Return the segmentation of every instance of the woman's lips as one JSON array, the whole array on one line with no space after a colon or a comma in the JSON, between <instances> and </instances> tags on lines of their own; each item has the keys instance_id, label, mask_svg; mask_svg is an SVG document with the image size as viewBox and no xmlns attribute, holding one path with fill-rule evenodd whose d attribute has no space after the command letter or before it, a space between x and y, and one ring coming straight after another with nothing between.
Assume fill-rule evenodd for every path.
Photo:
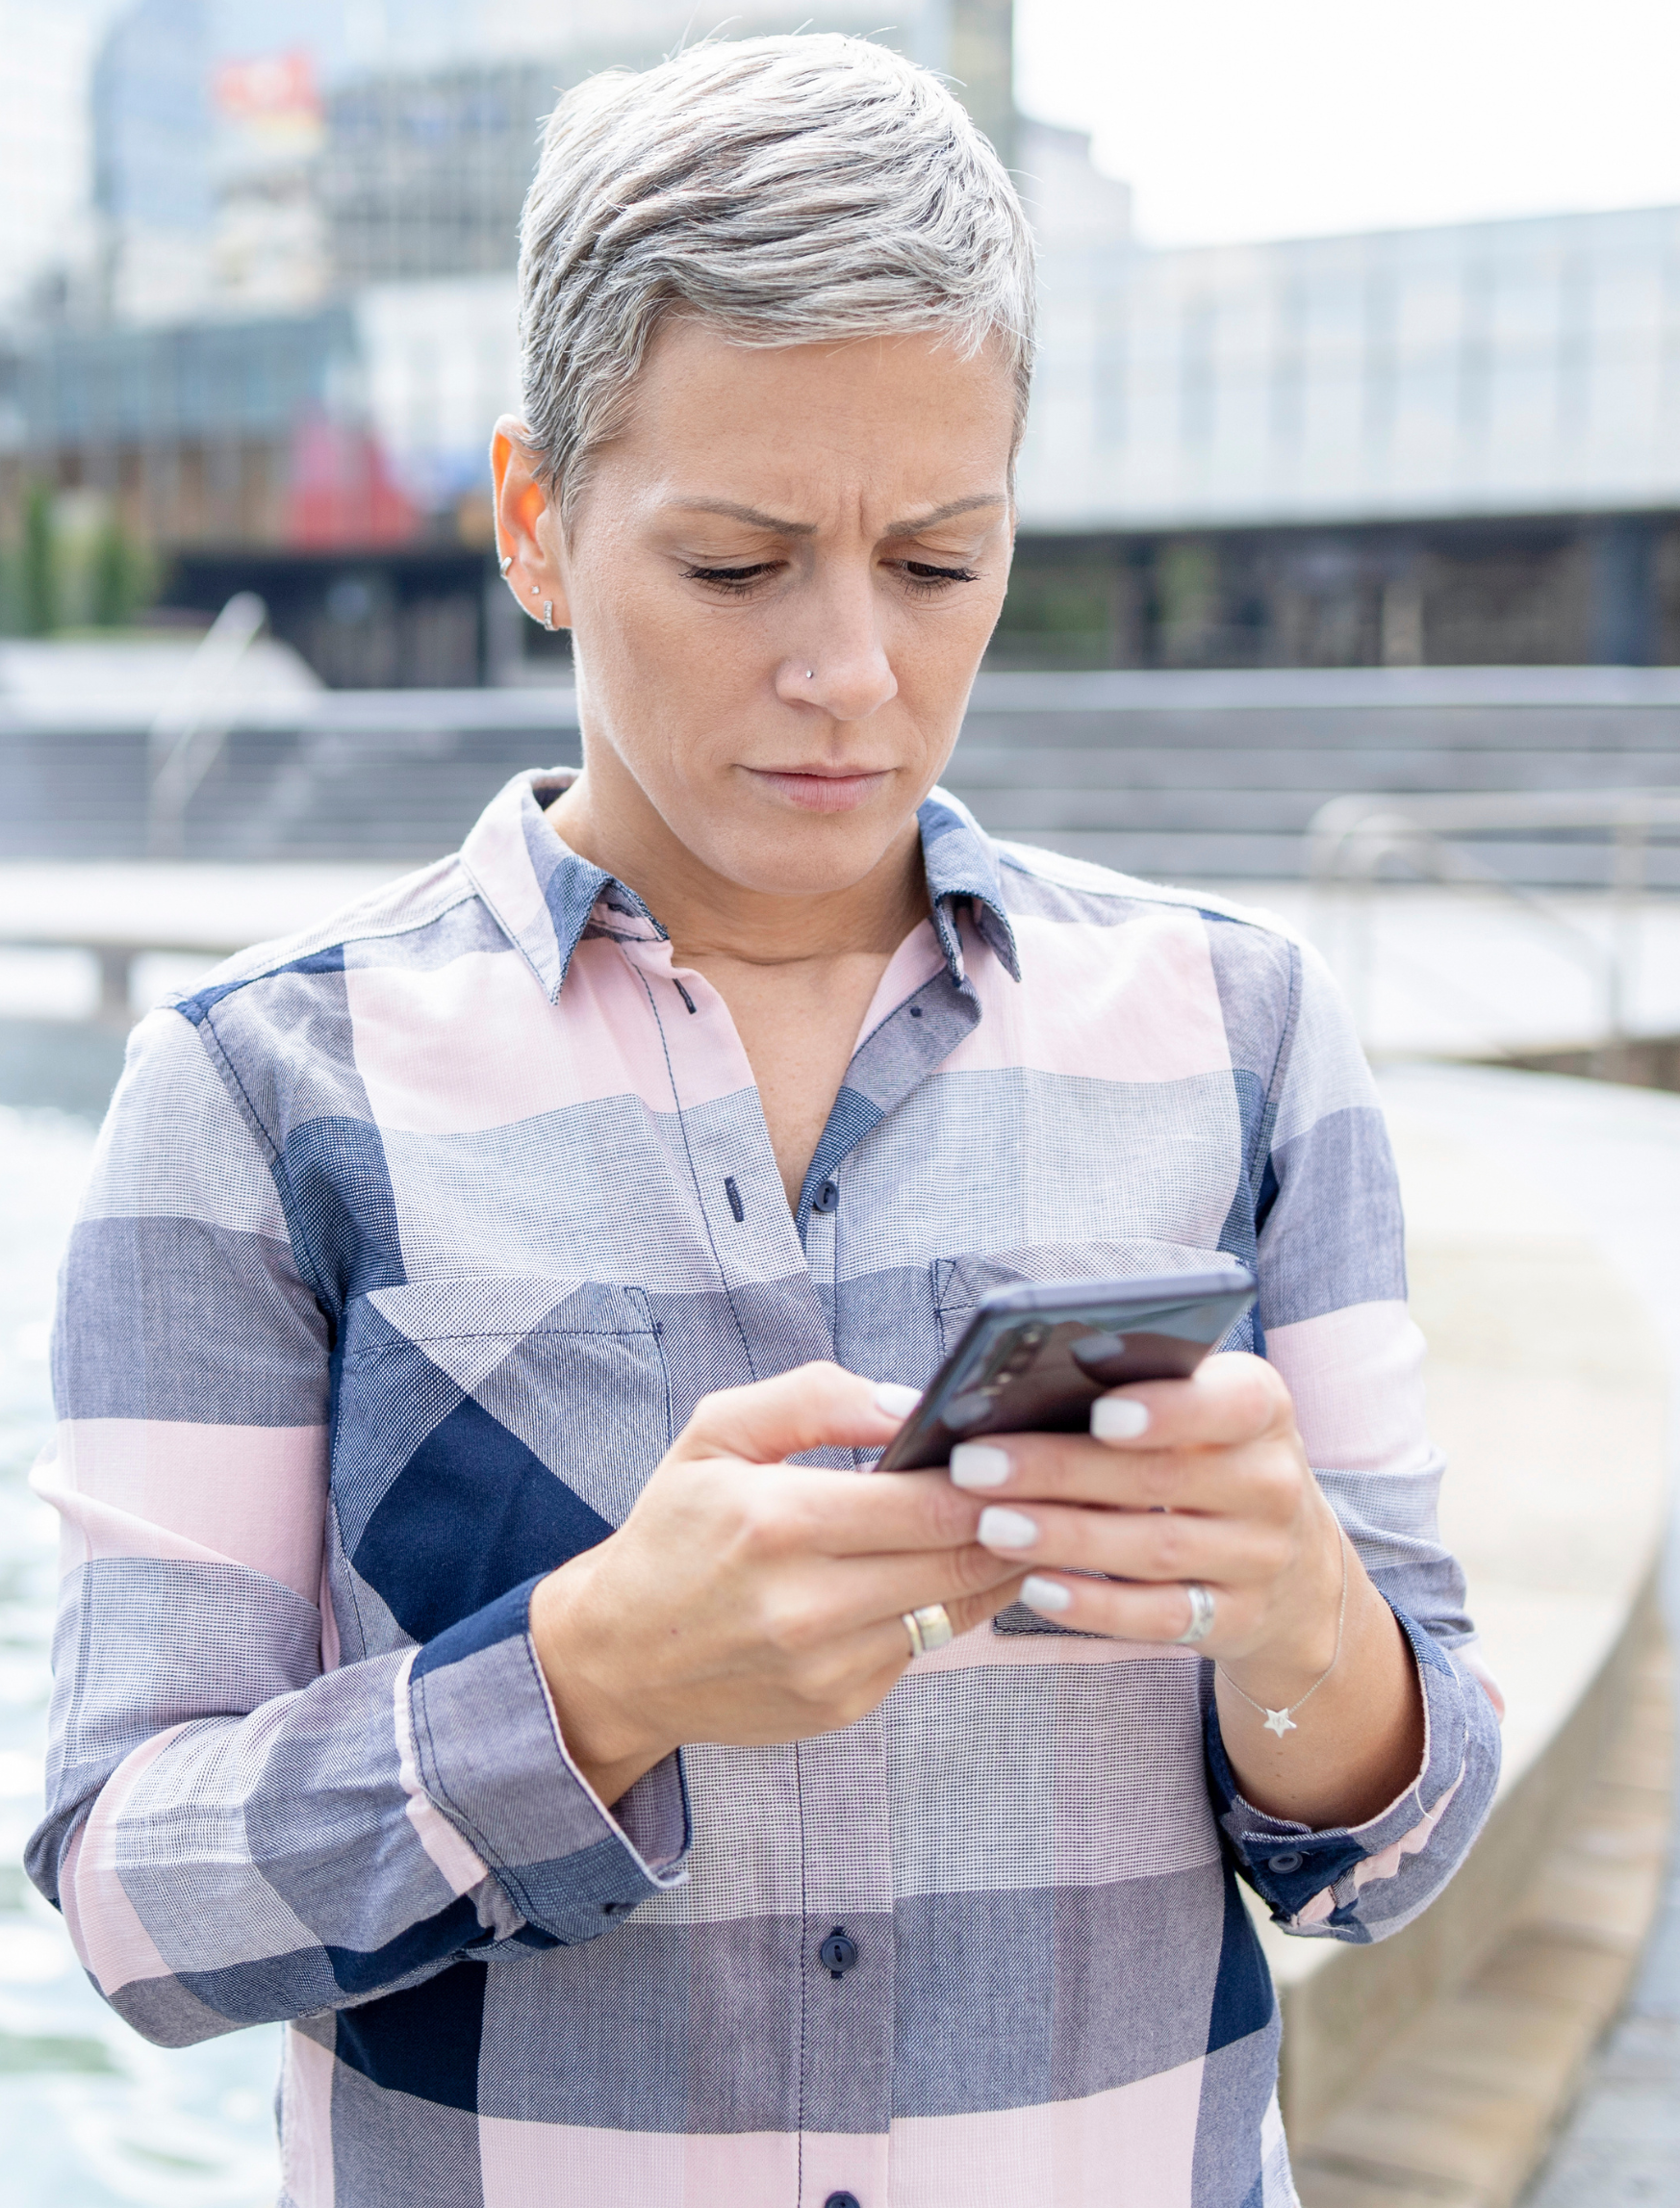
<instances>
[{"instance_id":1,"label":"woman's lips","mask_svg":"<svg viewBox=\"0 0 1680 2208\"><path fill-rule=\"evenodd\" d=\"M749 773L794 806L814 812L832 813L854 809L867 801L887 781L889 769L864 773L837 773L749 769Z\"/></svg>"}]
</instances>

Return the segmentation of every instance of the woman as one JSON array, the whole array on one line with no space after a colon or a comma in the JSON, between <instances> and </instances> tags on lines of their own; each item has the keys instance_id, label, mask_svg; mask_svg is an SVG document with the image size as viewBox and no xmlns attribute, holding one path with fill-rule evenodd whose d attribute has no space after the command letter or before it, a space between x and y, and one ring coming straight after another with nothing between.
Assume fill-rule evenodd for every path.
<instances>
[{"instance_id":1,"label":"woman","mask_svg":"<svg viewBox=\"0 0 1680 2208\"><path fill-rule=\"evenodd\" d=\"M287 2201L941 2208L982 2202L1252 2208L1294 2199L1275 2100L1277 2010L1235 1877L1291 1931L1364 1942L1406 1922L1452 1874L1488 1807L1498 1761L1492 1710L1464 1669L1461 1577L1438 1541L1392 1171L1364 1065L1317 964L1277 929L1215 903L989 840L935 785L1005 589L1031 343L1031 248L1007 178L936 82L873 45L802 37L707 47L561 103L526 211L522 271L526 415L494 447L505 579L528 613L575 635L585 771L520 776L450 857L295 942L249 955L140 1028L65 1270L57 1354L62 1436L40 1477L69 1541L49 1814L31 1859L112 2004L161 2043L288 2018L282 2118ZM1258 1325L1195 1377L1105 1398L1091 1437L1026 1435L959 1448L949 1473L861 1480L979 1294L1001 1282L1201 1266L1219 1252L1259 1271Z\"/></svg>"}]
</instances>

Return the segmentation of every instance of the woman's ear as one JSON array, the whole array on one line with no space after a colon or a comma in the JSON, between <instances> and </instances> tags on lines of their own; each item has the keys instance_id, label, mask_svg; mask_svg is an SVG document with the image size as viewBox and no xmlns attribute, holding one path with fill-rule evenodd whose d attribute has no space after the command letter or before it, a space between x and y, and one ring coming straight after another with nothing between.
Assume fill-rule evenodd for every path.
<instances>
[{"instance_id":1,"label":"woman's ear","mask_svg":"<svg viewBox=\"0 0 1680 2208\"><path fill-rule=\"evenodd\" d=\"M522 424L510 415L500 418L493 434L491 449L497 544L503 577L524 613L544 625L559 628L571 625L557 511L533 467Z\"/></svg>"}]
</instances>

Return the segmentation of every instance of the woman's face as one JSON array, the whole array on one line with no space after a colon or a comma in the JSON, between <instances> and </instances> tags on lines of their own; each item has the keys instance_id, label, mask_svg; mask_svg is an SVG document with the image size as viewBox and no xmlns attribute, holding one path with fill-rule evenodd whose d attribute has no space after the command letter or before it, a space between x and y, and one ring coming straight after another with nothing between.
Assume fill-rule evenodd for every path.
<instances>
[{"instance_id":1,"label":"woman's face","mask_svg":"<svg viewBox=\"0 0 1680 2208\"><path fill-rule=\"evenodd\" d=\"M632 784L673 835L714 875L760 893L812 895L860 882L894 848L953 750L975 670L1003 605L1014 532L1007 478L1013 402L1010 373L990 349L968 361L922 335L761 350L733 345L702 320L670 322L649 353L625 434L598 453L565 537L513 454L502 497L503 538L573 632L589 783Z\"/></svg>"}]
</instances>

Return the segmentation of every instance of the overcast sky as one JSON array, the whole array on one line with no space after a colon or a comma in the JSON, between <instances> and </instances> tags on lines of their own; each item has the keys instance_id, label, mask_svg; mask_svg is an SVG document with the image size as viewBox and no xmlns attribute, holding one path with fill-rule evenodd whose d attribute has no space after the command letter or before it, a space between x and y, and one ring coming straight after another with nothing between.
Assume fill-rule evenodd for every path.
<instances>
[{"instance_id":1,"label":"overcast sky","mask_svg":"<svg viewBox=\"0 0 1680 2208\"><path fill-rule=\"evenodd\" d=\"M1016 0L1017 100L1028 113L1092 132L1098 165L1133 184L1137 233L1154 245L1291 236L1566 210L1680 203L1680 0Z\"/></svg>"}]
</instances>

